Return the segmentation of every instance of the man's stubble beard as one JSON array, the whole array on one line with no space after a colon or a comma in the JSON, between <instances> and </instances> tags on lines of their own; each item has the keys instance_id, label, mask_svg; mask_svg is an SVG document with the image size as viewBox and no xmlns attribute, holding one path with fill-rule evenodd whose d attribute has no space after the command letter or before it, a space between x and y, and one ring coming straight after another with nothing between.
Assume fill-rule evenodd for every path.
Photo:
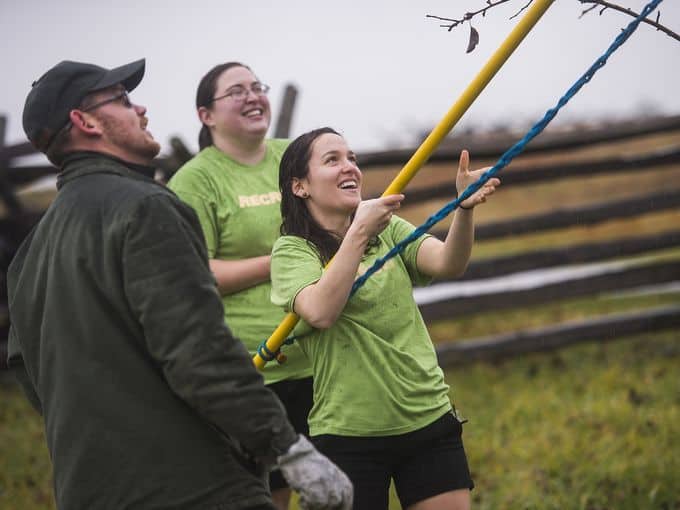
<instances>
[{"instance_id":1,"label":"man's stubble beard","mask_svg":"<svg viewBox=\"0 0 680 510\"><path fill-rule=\"evenodd\" d=\"M142 159L150 162L160 153L160 144L144 131L140 127L131 132L129 127L118 119L103 115L100 119L104 130L110 143L125 152Z\"/></svg>"}]
</instances>

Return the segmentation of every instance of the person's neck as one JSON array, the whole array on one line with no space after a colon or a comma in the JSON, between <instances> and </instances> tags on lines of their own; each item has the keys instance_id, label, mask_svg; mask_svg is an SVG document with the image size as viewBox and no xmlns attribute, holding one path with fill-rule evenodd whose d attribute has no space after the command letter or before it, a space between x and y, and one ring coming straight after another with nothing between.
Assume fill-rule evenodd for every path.
<instances>
[{"instance_id":1,"label":"person's neck","mask_svg":"<svg viewBox=\"0 0 680 510\"><path fill-rule=\"evenodd\" d=\"M120 158L110 153L102 151L84 150L78 150L67 154L60 166L63 171L71 162L84 158L91 157L104 157L116 161L121 164L134 171L142 174L152 179L155 177L156 168L152 166L152 162L146 163L138 163Z\"/></svg>"},{"instance_id":2,"label":"person's neck","mask_svg":"<svg viewBox=\"0 0 680 510\"><path fill-rule=\"evenodd\" d=\"M149 167L153 166L153 158L141 157L136 155L126 154L120 154L108 151L102 152L122 161L134 166L138 166Z\"/></svg>"},{"instance_id":3,"label":"person's neck","mask_svg":"<svg viewBox=\"0 0 680 510\"><path fill-rule=\"evenodd\" d=\"M255 140L233 140L225 138L215 138L213 142L215 147L239 163L244 165L251 166L257 165L265 158L266 152L266 146L264 138L259 138Z\"/></svg>"},{"instance_id":4,"label":"person's neck","mask_svg":"<svg viewBox=\"0 0 680 510\"><path fill-rule=\"evenodd\" d=\"M153 165L153 157L149 157L123 150L116 146L113 146L109 144L95 144L80 143L72 145L72 152L93 152L110 156L121 161L135 165L145 166L149 167Z\"/></svg>"},{"instance_id":5,"label":"person's neck","mask_svg":"<svg viewBox=\"0 0 680 510\"><path fill-rule=\"evenodd\" d=\"M344 238L348 230L351 223L351 217L344 214L333 215L314 213L312 210L312 215L318 224L323 228L336 234L342 238Z\"/></svg>"}]
</instances>

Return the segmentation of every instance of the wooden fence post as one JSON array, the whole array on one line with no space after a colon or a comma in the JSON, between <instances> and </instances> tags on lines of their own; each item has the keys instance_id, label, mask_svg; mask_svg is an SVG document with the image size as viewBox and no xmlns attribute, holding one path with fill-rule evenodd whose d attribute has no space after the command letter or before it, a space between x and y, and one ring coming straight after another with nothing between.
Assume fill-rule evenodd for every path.
<instances>
[{"instance_id":1,"label":"wooden fence post","mask_svg":"<svg viewBox=\"0 0 680 510\"><path fill-rule=\"evenodd\" d=\"M274 138L288 138L290 135L290 130L292 119L294 109L298 92L296 87L291 84L287 84L285 88L283 101L278 116L274 134Z\"/></svg>"},{"instance_id":2,"label":"wooden fence post","mask_svg":"<svg viewBox=\"0 0 680 510\"><path fill-rule=\"evenodd\" d=\"M0 197L4 202L8 210L8 215L20 214L23 208L13 192L12 186L6 174L6 171L9 166L9 159L0 156ZM0 116L0 155L5 145L7 119L5 116Z\"/></svg>"}]
</instances>

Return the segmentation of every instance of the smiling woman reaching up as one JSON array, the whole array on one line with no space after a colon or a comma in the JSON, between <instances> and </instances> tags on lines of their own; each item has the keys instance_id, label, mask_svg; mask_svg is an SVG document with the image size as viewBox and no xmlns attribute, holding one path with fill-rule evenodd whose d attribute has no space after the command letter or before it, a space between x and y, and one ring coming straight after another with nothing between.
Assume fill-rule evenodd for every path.
<instances>
[{"instance_id":1,"label":"smiling woman reaching up","mask_svg":"<svg viewBox=\"0 0 680 510\"><path fill-rule=\"evenodd\" d=\"M425 284L435 277L454 277L464 273L474 239L473 208L493 193L500 180L492 178L457 210L444 243L426 234L388 262L349 299L353 280L415 229L411 224L394 215L404 198L401 194L361 201L362 176L355 157L343 137L331 128L321 128L300 136L289 145L281 161L279 184L281 193L282 235L276 242L272 254L272 302L297 314L314 330L297 341L312 363L314 382L314 404L308 420L313 443L349 476L355 487L355 510L387 510L388 490L392 478L403 507L412 510L469 509L471 480L462 440L462 428L449 399L449 393L430 338L412 295L412 286ZM455 185L460 192L485 170L468 171L469 155L462 151Z\"/></svg>"}]
</instances>

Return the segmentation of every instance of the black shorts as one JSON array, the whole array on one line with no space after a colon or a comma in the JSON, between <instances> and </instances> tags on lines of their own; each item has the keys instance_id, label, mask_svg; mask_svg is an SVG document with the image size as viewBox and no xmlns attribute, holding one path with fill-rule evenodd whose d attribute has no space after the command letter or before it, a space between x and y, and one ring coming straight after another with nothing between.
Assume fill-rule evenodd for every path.
<instances>
[{"instance_id":1,"label":"black shorts","mask_svg":"<svg viewBox=\"0 0 680 510\"><path fill-rule=\"evenodd\" d=\"M450 411L443 416L424 428L405 434L381 437L355 437L331 435L320 435L312 438L314 445L334 462L348 475L354 486L354 510L387 510L389 503L389 486L392 478L403 508L445 492L474 487L470 474L462 440L462 425Z\"/></svg>"},{"instance_id":2,"label":"black shorts","mask_svg":"<svg viewBox=\"0 0 680 510\"><path fill-rule=\"evenodd\" d=\"M309 437L308 416L313 404L313 381L311 377L293 380L286 380L267 385L278 397L286 410L289 420L295 431ZM271 491L283 488L287 488L288 484L281 474L280 470L276 469L270 473L269 482Z\"/></svg>"}]
</instances>

